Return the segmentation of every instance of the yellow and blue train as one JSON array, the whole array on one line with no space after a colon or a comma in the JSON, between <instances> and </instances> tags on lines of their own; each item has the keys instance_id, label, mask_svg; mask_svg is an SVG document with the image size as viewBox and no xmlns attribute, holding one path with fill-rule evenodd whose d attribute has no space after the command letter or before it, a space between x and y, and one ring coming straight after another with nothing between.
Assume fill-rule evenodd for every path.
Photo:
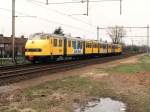
<instances>
[{"instance_id":1,"label":"yellow and blue train","mask_svg":"<svg viewBox=\"0 0 150 112\"><path fill-rule=\"evenodd\" d=\"M45 60L46 61L50 60L54 60L58 58L59 57L64 57L62 58L69 57L75 58L84 57L90 57L106 55L118 55L122 53L122 47L120 44L104 43L94 40L90 40L82 39L78 37L72 37L62 36L51 34L39 33L38 33L31 35L27 42L25 48L25 55L28 60L33 62Z\"/></svg>"}]
</instances>

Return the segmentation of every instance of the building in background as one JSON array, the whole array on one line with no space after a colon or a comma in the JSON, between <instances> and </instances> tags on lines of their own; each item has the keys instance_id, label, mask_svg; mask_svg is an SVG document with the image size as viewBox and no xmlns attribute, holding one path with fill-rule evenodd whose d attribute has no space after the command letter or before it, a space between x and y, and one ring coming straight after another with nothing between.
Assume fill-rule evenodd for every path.
<instances>
[{"instance_id":1,"label":"building in background","mask_svg":"<svg viewBox=\"0 0 150 112\"><path fill-rule=\"evenodd\" d=\"M12 38L10 37L4 37L1 33L0 35L0 58L8 58L12 57ZM24 54L25 42L26 44L27 38L24 38L24 36L21 37L15 38L15 55L16 57L21 56L25 55Z\"/></svg>"}]
</instances>

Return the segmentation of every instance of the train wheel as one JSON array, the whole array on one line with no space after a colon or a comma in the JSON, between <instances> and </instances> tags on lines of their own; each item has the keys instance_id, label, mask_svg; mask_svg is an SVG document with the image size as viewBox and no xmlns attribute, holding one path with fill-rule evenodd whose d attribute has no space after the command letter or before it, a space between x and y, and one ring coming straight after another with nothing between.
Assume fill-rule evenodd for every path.
<instances>
[{"instance_id":1,"label":"train wheel","mask_svg":"<svg viewBox=\"0 0 150 112\"><path fill-rule=\"evenodd\" d=\"M33 65L34 64L37 62L34 60L31 61Z\"/></svg>"}]
</instances>

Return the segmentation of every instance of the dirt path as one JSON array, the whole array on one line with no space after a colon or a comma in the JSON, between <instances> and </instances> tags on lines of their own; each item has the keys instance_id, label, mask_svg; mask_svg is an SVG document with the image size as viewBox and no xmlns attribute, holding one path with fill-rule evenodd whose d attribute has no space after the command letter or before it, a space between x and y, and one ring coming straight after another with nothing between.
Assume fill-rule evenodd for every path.
<instances>
[{"instance_id":1,"label":"dirt path","mask_svg":"<svg viewBox=\"0 0 150 112\"><path fill-rule=\"evenodd\" d=\"M40 77L24 81L18 82L20 83L15 83L8 86L4 86L0 87L0 93L5 93L9 92L8 93L15 90L20 90L31 87L39 85L48 81L59 79L61 79L65 77L78 75L83 74L88 76L92 75L93 77L93 73L94 73L96 69L108 67L112 67L117 66L122 63L136 63L138 59L142 56L144 55L142 54L143 55L139 55L131 57L125 59L121 59L116 61L109 62L102 64L91 65L83 68L71 70L65 72L61 72L48 75L44 75L46 74L48 74L44 72L42 77ZM109 74L102 73L94 74L95 78L100 77L107 75Z\"/></svg>"}]
</instances>

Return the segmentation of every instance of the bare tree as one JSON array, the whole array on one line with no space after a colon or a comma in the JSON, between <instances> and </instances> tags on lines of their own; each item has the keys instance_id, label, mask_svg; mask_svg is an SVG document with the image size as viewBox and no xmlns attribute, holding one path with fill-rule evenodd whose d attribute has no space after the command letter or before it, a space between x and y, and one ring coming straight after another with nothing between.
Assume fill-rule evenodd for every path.
<instances>
[{"instance_id":1,"label":"bare tree","mask_svg":"<svg viewBox=\"0 0 150 112\"><path fill-rule=\"evenodd\" d=\"M121 43L122 38L126 35L126 30L121 26L116 26L112 28L111 26L111 28L109 27L108 26L107 33L110 37L112 41L114 44L118 44Z\"/></svg>"}]
</instances>

